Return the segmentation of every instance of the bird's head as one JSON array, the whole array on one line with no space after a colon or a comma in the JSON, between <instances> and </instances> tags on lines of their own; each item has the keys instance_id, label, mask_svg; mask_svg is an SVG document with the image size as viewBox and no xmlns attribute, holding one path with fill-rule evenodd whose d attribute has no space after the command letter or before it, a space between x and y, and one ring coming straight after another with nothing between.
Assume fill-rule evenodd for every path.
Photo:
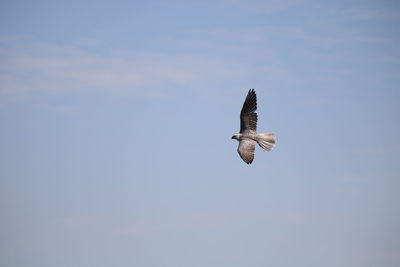
<instances>
[{"instance_id":1,"label":"bird's head","mask_svg":"<svg viewBox=\"0 0 400 267\"><path fill-rule=\"evenodd\" d=\"M232 137L232 139L234 139L239 140L240 134L234 134Z\"/></svg>"}]
</instances>

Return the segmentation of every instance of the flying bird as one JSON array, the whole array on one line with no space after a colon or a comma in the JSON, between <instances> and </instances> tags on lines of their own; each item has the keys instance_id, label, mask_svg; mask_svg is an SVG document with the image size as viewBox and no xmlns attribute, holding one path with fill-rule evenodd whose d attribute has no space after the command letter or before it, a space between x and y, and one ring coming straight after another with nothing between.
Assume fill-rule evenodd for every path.
<instances>
[{"instance_id":1,"label":"flying bird","mask_svg":"<svg viewBox=\"0 0 400 267\"><path fill-rule=\"evenodd\" d=\"M257 143L261 148L270 151L274 148L276 141L275 134L271 133L272 132L258 133L256 132L257 128L257 113L255 112L257 109L257 98L254 89L250 89L248 93L242 108L240 115L240 133L236 133L231 138L239 141L239 145L237 150L240 156L246 164L251 164L254 158L254 152Z\"/></svg>"}]
</instances>

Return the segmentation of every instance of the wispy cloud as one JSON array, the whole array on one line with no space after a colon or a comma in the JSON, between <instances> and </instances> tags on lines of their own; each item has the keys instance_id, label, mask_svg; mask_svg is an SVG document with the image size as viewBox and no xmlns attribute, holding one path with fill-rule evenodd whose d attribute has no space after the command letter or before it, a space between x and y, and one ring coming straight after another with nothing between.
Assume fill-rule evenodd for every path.
<instances>
[{"instance_id":1,"label":"wispy cloud","mask_svg":"<svg viewBox=\"0 0 400 267\"><path fill-rule=\"evenodd\" d=\"M75 43L67 45L62 45L55 43L38 42L28 38L21 40L13 38L6 38L0 39L0 94L5 95L23 95L40 92L45 93L70 92L86 90L98 90L111 93L135 93L141 91L145 88L152 88L152 94L163 94L171 88L188 88L202 90L206 88L218 88L219 84L234 83L240 86L254 86L251 81L262 79L267 80L285 80L284 76L290 75L280 67L275 53L272 47L257 47L253 45L261 40L262 36L261 29L242 29L243 33L247 32L249 37L245 43L236 44L230 41L240 38L230 30L216 29L211 33L214 37L198 33L196 38L159 39L166 47L175 47L180 52L154 52L150 50L129 50L105 48L95 40L79 40Z\"/></svg>"},{"instance_id":2,"label":"wispy cloud","mask_svg":"<svg viewBox=\"0 0 400 267\"><path fill-rule=\"evenodd\" d=\"M78 90L86 88L109 90L123 90L134 89L143 84L168 83L184 84L200 78L200 74L193 69L186 68L190 59L182 57L173 57L168 55L125 52L108 55L90 52L76 46L69 46L46 43L32 42L21 44L9 39L2 39L0 54L2 64L0 75L1 93L6 94L12 94L33 91L49 91Z\"/></svg>"},{"instance_id":3,"label":"wispy cloud","mask_svg":"<svg viewBox=\"0 0 400 267\"><path fill-rule=\"evenodd\" d=\"M297 5L301 3L305 2L305 0L286 0L282 1L278 0L269 0L265 1L261 0L253 0L249 1L239 0L225 0L227 3L241 6L242 8L249 9L253 10L260 13L267 13L274 12L287 9Z\"/></svg>"},{"instance_id":4,"label":"wispy cloud","mask_svg":"<svg viewBox=\"0 0 400 267\"><path fill-rule=\"evenodd\" d=\"M360 149L354 152L355 155L360 156L377 156L392 155L399 154L400 152L400 144L396 143L398 144L390 144L385 146L379 147L368 147L364 149Z\"/></svg>"},{"instance_id":5,"label":"wispy cloud","mask_svg":"<svg viewBox=\"0 0 400 267\"><path fill-rule=\"evenodd\" d=\"M350 27L343 28L331 25L330 32L325 32L325 25L270 25L246 25L235 29L227 26L185 29L174 36L159 35L154 39L163 49L153 50L144 48L127 50L106 48L98 39L80 38L68 45L56 43L39 42L30 37L0 36L0 93L4 95L25 94L29 92L57 92L87 90L100 90L108 92L137 92L145 87L157 94L169 87L217 87L228 82L240 87L269 83L270 87L285 84L296 86L310 76L313 84L320 82L326 84L337 83L339 77L355 75L359 69L353 67L359 64L372 64L383 61L395 64L397 55L383 50L368 50L368 58L365 52L358 53L354 48L360 44L366 47L375 47L379 45L391 46L397 42L375 34L364 28ZM288 8L303 1L285 1L283 6L272 0L272 7ZM264 5L259 1L253 1L249 5ZM232 4L244 4L239 1L233 1ZM286 46L289 42L297 45ZM329 70L323 66L329 66Z\"/></svg>"},{"instance_id":6,"label":"wispy cloud","mask_svg":"<svg viewBox=\"0 0 400 267\"><path fill-rule=\"evenodd\" d=\"M382 6L380 7L374 7L376 8L368 7L360 7L354 8L356 7L346 8L341 10L337 10L337 12L342 14L343 15L351 18L355 20L359 20L386 19L390 19L399 18L400 14L399 10L395 8L391 9L387 7L383 8Z\"/></svg>"},{"instance_id":7,"label":"wispy cloud","mask_svg":"<svg viewBox=\"0 0 400 267\"><path fill-rule=\"evenodd\" d=\"M138 50L106 49L94 40L78 40L75 44L63 45L53 43L37 42L29 39L1 38L0 43L0 58L1 62L0 75L0 93L4 95L21 95L34 92L71 92L85 90L100 90L106 92L137 92L145 88L151 88L154 93L159 93L167 87L184 87L199 88L213 84L216 88L218 83L229 80L241 81L248 80L258 72L262 73L267 69L272 71L273 60L264 60L265 63L258 66L252 66L255 60L262 58L273 58L272 53L266 53L266 49L259 51L257 58L248 56L250 47L226 46L222 43L213 46L213 40L207 39L202 40L200 46L208 46L206 54L195 51L188 47L196 46L197 39L175 41L161 40L168 46L172 47L178 45L180 49L179 53L143 51ZM280 73L275 67L273 73ZM267 76L271 77L272 72Z\"/></svg>"}]
</instances>

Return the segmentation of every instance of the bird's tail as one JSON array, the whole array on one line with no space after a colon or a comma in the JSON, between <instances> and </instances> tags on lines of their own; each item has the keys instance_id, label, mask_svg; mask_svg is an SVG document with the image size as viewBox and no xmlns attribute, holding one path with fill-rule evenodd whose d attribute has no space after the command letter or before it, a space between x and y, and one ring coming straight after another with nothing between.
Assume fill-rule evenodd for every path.
<instances>
[{"instance_id":1,"label":"bird's tail","mask_svg":"<svg viewBox=\"0 0 400 267\"><path fill-rule=\"evenodd\" d=\"M274 133L268 132L264 132L266 133L260 133L258 134L259 138L258 143L260 147L266 150L271 151L274 147L275 145L277 140Z\"/></svg>"}]
</instances>

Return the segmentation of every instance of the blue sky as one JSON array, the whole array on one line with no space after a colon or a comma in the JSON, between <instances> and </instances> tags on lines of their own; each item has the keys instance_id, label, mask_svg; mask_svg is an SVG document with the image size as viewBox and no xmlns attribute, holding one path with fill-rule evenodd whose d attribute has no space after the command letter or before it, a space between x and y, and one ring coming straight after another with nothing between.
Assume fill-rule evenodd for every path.
<instances>
[{"instance_id":1,"label":"blue sky","mask_svg":"<svg viewBox=\"0 0 400 267\"><path fill-rule=\"evenodd\" d=\"M399 90L400 78L400 7L398 1L312 1L304 0L262 1L223 0L219 1L46 1L1 1L0 6L0 222L0 265L13 267L122 266L160 267L197 266L357 267L380 266L391 267L400 266L400 164ZM237 142L230 137L239 130L239 111L249 88L255 88L258 95L259 130L276 132L279 142L272 153L257 148L253 165L243 163L236 152Z\"/></svg>"}]
</instances>

